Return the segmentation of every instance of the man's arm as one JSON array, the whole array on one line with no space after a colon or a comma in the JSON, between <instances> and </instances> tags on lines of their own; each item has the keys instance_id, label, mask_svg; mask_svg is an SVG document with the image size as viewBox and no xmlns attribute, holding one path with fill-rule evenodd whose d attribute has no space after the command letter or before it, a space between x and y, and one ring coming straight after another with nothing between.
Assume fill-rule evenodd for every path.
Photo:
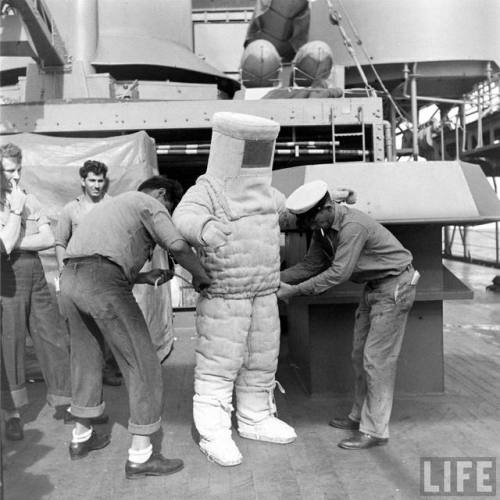
<instances>
[{"instance_id":1,"label":"man's arm","mask_svg":"<svg viewBox=\"0 0 500 500\"><path fill-rule=\"evenodd\" d=\"M55 249L59 272L61 272L64 266L64 262L63 262L66 252L67 245L72 235L72 222L68 206L67 204L62 210L58 218L58 222L55 231Z\"/></svg>"},{"instance_id":2,"label":"man's arm","mask_svg":"<svg viewBox=\"0 0 500 500\"><path fill-rule=\"evenodd\" d=\"M10 254L15 247L17 241L19 237L21 228L21 216L11 213L8 220L6 225L0 230L0 239L3 246L3 250L6 254Z\"/></svg>"},{"instance_id":3,"label":"man's arm","mask_svg":"<svg viewBox=\"0 0 500 500\"><path fill-rule=\"evenodd\" d=\"M330 266L326 270L307 280L293 287L294 294L287 293L288 297L299 294L306 295L314 295L322 293L334 286L338 285L348 280L351 276L355 268L357 262L366 242L368 234L366 228L355 223L351 223L341 230L339 234L338 243L334 259Z\"/></svg>"},{"instance_id":4,"label":"man's arm","mask_svg":"<svg viewBox=\"0 0 500 500\"><path fill-rule=\"evenodd\" d=\"M165 249L171 252L176 261L192 274L194 288L199 290L209 285L211 281L202 266L197 256L175 226L168 212L154 199L149 210L145 210L141 212L143 222L155 242Z\"/></svg>"},{"instance_id":5,"label":"man's arm","mask_svg":"<svg viewBox=\"0 0 500 500\"><path fill-rule=\"evenodd\" d=\"M310 246L304 259L288 269L283 270L280 274L280 280L283 282L293 284L299 283L316 275L325 269L325 267L329 265L329 261L322 248L319 242L313 237Z\"/></svg>"},{"instance_id":6,"label":"man's arm","mask_svg":"<svg viewBox=\"0 0 500 500\"><path fill-rule=\"evenodd\" d=\"M16 247L21 250L34 251L39 251L47 249L53 247L55 241L49 224L44 224L39 227L39 232L34 234L24 236L17 242Z\"/></svg>"},{"instance_id":7,"label":"man's arm","mask_svg":"<svg viewBox=\"0 0 500 500\"><path fill-rule=\"evenodd\" d=\"M54 246L54 237L50 225L49 220L46 216L42 214L42 206L36 197L29 193L26 198L25 209L27 216L26 224L36 224L38 231L35 233L30 231L31 234L25 234L21 233L21 237L17 242L15 248L28 251L38 251L47 249Z\"/></svg>"},{"instance_id":8,"label":"man's arm","mask_svg":"<svg viewBox=\"0 0 500 500\"><path fill-rule=\"evenodd\" d=\"M180 265L190 272L193 278L193 286L198 291L209 286L211 281L202 266L198 258L189 245L183 240L177 240L169 248L175 259Z\"/></svg>"},{"instance_id":9,"label":"man's arm","mask_svg":"<svg viewBox=\"0 0 500 500\"><path fill-rule=\"evenodd\" d=\"M55 250L57 262L59 272L61 273L64 267L64 260L66 253L66 248L56 243L55 248Z\"/></svg>"},{"instance_id":10,"label":"man's arm","mask_svg":"<svg viewBox=\"0 0 500 500\"><path fill-rule=\"evenodd\" d=\"M136 276L135 284L146 284L158 286L162 285L173 277L173 273L169 273L169 270L165 269L155 268L148 271L141 272Z\"/></svg>"},{"instance_id":11,"label":"man's arm","mask_svg":"<svg viewBox=\"0 0 500 500\"><path fill-rule=\"evenodd\" d=\"M18 187L17 183L14 183L12 190L7 196L7 200L10 206L10 212L8 220L5 226L0 231L0 239L3 246L2 251L8 254L14 249L17 241L21 233L21 226L22 216L21 216L27 197L24 191Z\"/></svg>"}]
</instances>

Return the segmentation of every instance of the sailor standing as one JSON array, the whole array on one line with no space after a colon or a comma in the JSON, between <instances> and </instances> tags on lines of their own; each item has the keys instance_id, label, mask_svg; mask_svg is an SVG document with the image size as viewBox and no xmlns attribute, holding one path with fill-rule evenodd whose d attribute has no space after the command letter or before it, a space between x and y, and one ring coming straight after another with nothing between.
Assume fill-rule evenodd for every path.
<instances>
[{"instance_id":1,"label":"sailor standing","mask_svg":"<svg viewBox=\"0 0 500 500\"><path fill-rule=\"evenodd\" d=\"M412 255L394 236L391 232L363 212L334 202L331 197L326 183L320 180L307 183L295 190L286 201L286 208L297 216L297 224L313 231L311 243L304 260L281 272L281 284L277 297L285 300L296 295L317 295L348 280L364 284L362 296L355 315L352 360L355 376L355 392L352 410L346 418L334 418L329 424L334 427L351 430L360 430L360 434L340 442L339 447L346 449L363 449L386 444L389 437L389 422L392 406L397 364L408 316L414 301L419 274L412 267Z\"/></svg>"}]
</instances>

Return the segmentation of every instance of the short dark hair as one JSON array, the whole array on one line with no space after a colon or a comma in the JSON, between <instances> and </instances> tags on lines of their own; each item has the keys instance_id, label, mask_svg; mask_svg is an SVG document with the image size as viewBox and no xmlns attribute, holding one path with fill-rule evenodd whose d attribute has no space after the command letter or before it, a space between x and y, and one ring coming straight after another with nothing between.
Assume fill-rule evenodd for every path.
<instances>
[{"instance_id":1,"label":"short dark hair","mask_svg":"<svg viewBox=\"0 0 500 500\"><path fill-rule=\"evenodd\" d=\"M96 175L101 175L105 178L107 174L108 168L105 164L99 161L95 160L87 160L79 170L79 174L81 178L85 179L91 171Z\"/></svg>"},{"instance_id":2,"label":"short dark hair","mask_svg":"<svg viewBox=\"0 0 500 500\"><path fill-rule=\"evenodd\" d=\"M20 163L22 160L22 152L21 148L16 145L12 143L7 143L0 146L0 162L4 158L12 158L16 160Z\"/></svg>"},{"instance_id":3,"label":"short dark hair","mask_svg":"<svg viewBox=\"0 0 500 500\"><path fill-rule=\"evenodd\" d=\"M148 191L156 189L164 188L166 192L166 198L173 203L173 210L177 206L181 199L183 195L184 191L182 186L179 181L172 179L166 177L161 175L157 175L149 178L142 182L138 187L138 191Z\"/></svg>"}]
</instances>

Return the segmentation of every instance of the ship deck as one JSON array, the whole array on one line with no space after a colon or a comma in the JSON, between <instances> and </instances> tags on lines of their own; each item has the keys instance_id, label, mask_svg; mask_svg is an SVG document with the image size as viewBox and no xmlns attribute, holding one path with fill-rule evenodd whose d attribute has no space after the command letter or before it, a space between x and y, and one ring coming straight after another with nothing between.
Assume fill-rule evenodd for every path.
<instances>
[{"instance_id":1,"label":"ship deck","mask_svg":"<svg viewBox=\"0 0 500 500\"><path fill-rule=\"evenodd\" d=\"M75 500L86 499L127 500L149 498L188 499L287 499L353 499L403 499L426 498L420 495L420 458L432 456L449 457L500 457L499 422L500 404L500 294L484 290L496 273L495 269L446 260L446 265L476 292L473 300L449 301L444 304L445 390L443 394L396 397L391 423L391 438L387 446L364 451L346 451L337 447L337 443L348 435L347 431L333 429L327 425L330 418L349 411L348 398L325 395L307 396L296 381L287 362L285 340L280 359L279 380L287 389L287 395L277 394L277 402L281 418L295 426L298 436L297 442L289 445L275 445L242 439L233 434L244 456L243 465L230 468L223 468L206 460L193 440L191 410L194 355L194 331L185 328L179 331L175 349L164 370L165 392L166 399L162 431L155 437L155 444L167 456L181 457L185 462L184 470L172 476L131 481L124 479L124 468L129 442L127 430L127 401L125 388L104 387L110 423L106 427L112 434L112 444L80 461L70 462L67 449L72 428L53 418L53 410L46 405L44 384L39 382L29 384L30 405L24 410L25 438L22 442L4 442L4 492L6 500Z\"/></svg>"}]
</instances>

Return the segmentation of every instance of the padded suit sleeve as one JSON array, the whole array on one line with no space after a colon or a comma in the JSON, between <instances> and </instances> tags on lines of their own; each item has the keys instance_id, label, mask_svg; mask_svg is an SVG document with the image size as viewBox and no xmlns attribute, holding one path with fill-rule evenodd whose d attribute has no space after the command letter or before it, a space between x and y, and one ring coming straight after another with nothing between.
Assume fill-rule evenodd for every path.
<instances>
[{"instance_id":1,"label":"padded suit sleeve","mask_svg":"<svg viewBox=\"0 0 500 500\"><path fill-rule=\"evenodd\" d=\"M201 185L195 184L185 194L173 214L173 221L175 225L184 238L193 246L204 246L205 244L202 239L203 230L206 224L212 220L216 220L213 204L205 186Z\"/></svg>"}]
</instances>

